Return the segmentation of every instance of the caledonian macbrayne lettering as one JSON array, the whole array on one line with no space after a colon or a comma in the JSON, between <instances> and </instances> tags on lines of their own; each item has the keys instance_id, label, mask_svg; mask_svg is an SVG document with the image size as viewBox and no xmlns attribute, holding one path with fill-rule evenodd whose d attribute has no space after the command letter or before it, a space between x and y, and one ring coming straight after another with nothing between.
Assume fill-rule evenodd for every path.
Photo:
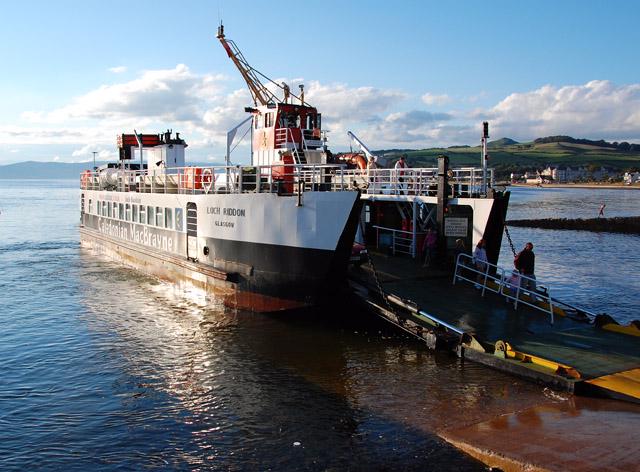
<instances>
[{"instance_id":1,"label":"caledonian macbrayne lettering","mask_svg":"<svg viewBox=\"0 0 640 472\"><path fill-rule=\"evenodd\" d=\"M159 234L145 226L140 229L136 228L137 225L133 224L121 225L100 219L98 225L100 232L107 235L129 241L167 251L173 251L176 246L173 236L168 236Z\"/></svg>"},{"instance_id":2,"label":"caledonian macbrayne lettering","mask_svg":"<svg viewBox=\"0 0 640 472\"><path fill-rule=\"evenodd\" d=\"M241 208L227 207L207 207L207 214L238 217L246 217L246 210Z\"/></svg>"}]
</instances>

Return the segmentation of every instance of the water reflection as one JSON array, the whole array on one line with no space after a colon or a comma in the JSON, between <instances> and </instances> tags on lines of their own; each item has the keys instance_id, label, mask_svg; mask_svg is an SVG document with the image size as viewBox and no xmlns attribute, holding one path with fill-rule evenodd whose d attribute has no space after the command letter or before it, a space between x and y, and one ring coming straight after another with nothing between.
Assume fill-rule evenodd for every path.
<instances>
[{"instance_id":1,"label":"water reflection","mask_svg":"<svg viewBox=\"0 0 640 472\"><path fill-rule=\"evenodd\" d=\"M425 379L416 384L411 368L417 368L432 378L439 369L438 362L397 340L383 339L383 335L352 331L354 325L325 319L322 313L269 316L227 310L221 305L201 304L197 298L182 298L171 286L137 277L131 278L128 271L106 262L94 263L92 255L83 254L83 263L90 269L78 278L84 294L104 293L98 304L90 295L83 299L88 311L82 316L101 350L105 350L119 371L114 387L129 431L154 430L155 423L168 429L153 439L166 445L153 456L174 465L213 463L223 467L253 468L265 463L275 469L353 467L353 457L358 457L358 466L422 468L426 457L456 464L464 470L481 470L480 466L445 444L421 421L407 421L405 391L426 393ZM413 388L407 390L405 381L413 381ZM437 394L438 402L451 395Z\"/></svg>"}]
</instances>

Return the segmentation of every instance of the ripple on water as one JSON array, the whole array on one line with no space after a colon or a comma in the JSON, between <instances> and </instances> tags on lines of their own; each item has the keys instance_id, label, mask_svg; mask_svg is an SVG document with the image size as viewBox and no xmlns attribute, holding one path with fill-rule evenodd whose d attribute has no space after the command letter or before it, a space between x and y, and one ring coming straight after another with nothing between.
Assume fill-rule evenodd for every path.
<instances>
[{"instance_id":1,"label":"ripple on water","mask_svg":"<svg viewBox=\"0 0 640 472\"><path fill-rule=\"evenodd\" d=\"M541 388L442 354L434 355L353 312L331 314L314 312L269 316L231 311L198 292L179 293L171 286L148 278L79 249L77 229L77 190L68 183L44 183L47 195L33 185L0 182L0 293L3 327L0 331L0 406L0 467L4 470L138 470L144 468L190 469L205 468L229 470L416 469L485 470L481 465L448 446L435 435L441 429L476 422L535 402L564 401L546 396ZM547 261L569 258L567 243L540 233L536 238L541 272L546 272ZM571 269L586 281L581 286L600 283L594 257L586 255ZM622 279L616 291L630 287ZM521 242L527 234L514 232ZM631 244L622 238L612 244Z\"/></svg>"}]
</instances>

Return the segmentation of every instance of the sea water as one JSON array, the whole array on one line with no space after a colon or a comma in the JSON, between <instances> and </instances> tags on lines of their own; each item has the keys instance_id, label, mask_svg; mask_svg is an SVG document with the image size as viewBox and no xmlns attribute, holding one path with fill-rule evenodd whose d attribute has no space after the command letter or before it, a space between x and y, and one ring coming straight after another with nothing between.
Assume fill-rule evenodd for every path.
<instances>
[{"instance_id":1,"label":"sea water","mask_svg":"<svg viewBox=\"0 0 640 472\"><path fill-rule=\"evenodd\" d=\"M174 287L108 261L79 247L79 192L76 181L0 181L0 470L327 470L487 470L481 464L448 445L437 434L445 429L470 424L544 400L548 394L543 388L442 353L429 353L422 345L403 338L353 308L337 308L334 313L310 311L278 315L264 315L230 310L198 292L176 292ZM533 232L514 228L511 233L519 245L526 239L535 240L539 277L554 276L594 310L616 311L621 319L637 318L633 300L637 284L637 258L624 278L619 267L629 260L622 250L638 243L638 238L606 235ZM513 212L532 207L540 196L514 192Z\"/></svg>"}]
</instances>

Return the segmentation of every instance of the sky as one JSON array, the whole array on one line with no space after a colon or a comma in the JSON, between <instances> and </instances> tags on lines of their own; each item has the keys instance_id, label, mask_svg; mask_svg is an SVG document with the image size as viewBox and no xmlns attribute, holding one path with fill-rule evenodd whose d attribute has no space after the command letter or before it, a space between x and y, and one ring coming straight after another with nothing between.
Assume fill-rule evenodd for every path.
<instances>
[{"instance_id":1,"label":"sky","mask_svg":"<svg viewBox=\"0 0 640 472\"><path fill-rule=\"evenodd\" d=\"M12 1L0 0L4 19L0 34L0 165L30 160L85 163L97 152L100 161L116 157L116 137L119 133L177 131L188 142L188 160L223 162L227 131L246 118L245 106L253 105L248 89L215 36L219 21L223 21L227 38L234 40L251 65L276 81L286 81L294 91L304 82L306 100L321 111L332 151L348 150L350 129L372 149L421 148L479 143L482 121L489 120L492 139L507 137L525 142L542 136L564 134L580 138L640 142L640 62L638 58L640 2L634 1L412 1L234 1L224 0L142 1ZM231 158L237 164L250 160L245 138Z\"/></svg>"}]
</instances>

